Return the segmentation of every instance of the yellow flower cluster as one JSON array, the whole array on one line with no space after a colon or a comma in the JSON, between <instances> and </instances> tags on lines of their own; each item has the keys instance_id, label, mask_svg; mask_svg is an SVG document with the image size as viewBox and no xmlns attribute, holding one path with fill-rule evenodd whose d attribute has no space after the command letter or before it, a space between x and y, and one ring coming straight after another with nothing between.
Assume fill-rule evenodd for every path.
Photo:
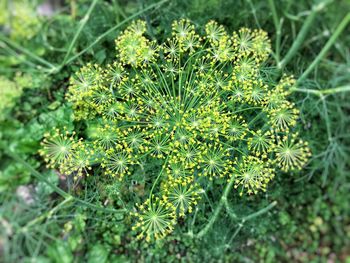
<instances>
[{"instance_id":1,"label":"yellow flower cluster","mask_svg":"<svg viewBox=\"0 0 350 263\"><path fill-rule=\"evenodd\" d=\"M149 241L163 238L172 232L176 223L176 210L173 205L162 198L155 197L151 199L146 200L143 204L137 206L137 212L134 213L134 216L138 219L136 223L131 230L138 231L137 239L145 238L148 242Z\"/></svg>"},{"instance_id":2,"label":"yellow flower cluster","mask_svg":"<svg viewBox=\"0 0 350 263\"><path fill-rule=\"evenodd\" d=\"M161 189L163 193L163 198L174 206L178 215L181 217L184 217L186 212L192 213L194 206L196 206L200 198L199 194L201 191L199 184L195 182L194 176L186 176L179 175L181 176L175 177L169 176L162 186Z\"/></svg>"},{"instance_id":3,"label":"yellow flower cluster","mask_svg":"<svg viewBox=\"0 0 350 263\"><path fill-rule=\"evenodd\" d=\"M104 66L88 64L72 77L67 97L74 109L76 119L86 121L91 128L86 139L79 141L79 152L74 151L66 159L70 160L65 171L73 173L75 164L77 175L88 174L91 165L99 165L106 174L123 180L135 171L142 164L157 161L163 168L161 172L149 175L150 198L138 207L136 229L148 239L160 238L172 231L177 218L191 212L199 200L200 184L219 178L234 180L234 185L240 195L244 193L252 194L266 190L267 184L274 176L277 169L288 171L303 168L310 155L307 144L301 141L293 130L298 120L298 111L288 99L288 88L294 84L293 78L285 76L277 83L266 82L261 70L262 64L270 55L270 42L265 31L243 28L229 35L223 27L212 20L205 27L205 36L200 36L191 22L184 19L172 23L172 35L162 44L149 40L146 35L146 24L142 21L133 22L116 40L117 55L114 63ZM61 163L61 154L45 155L50 164ZM50 144L47 140L43 146L50 150ZM53 141L58 142L58 136Z\"/></svg>"},{"instance_id":4,"label":"yellow flower cluster","mask_svg":"<svg viewBox=\"0 0 350 263\"><path fill-rule=\"evenodd\" d=\"M130 65L136 67L142 67L149 63L155 62L157 55L157 46L155 41L151 41L147 39L144 35L146 31L146 24L143 20L134 22L125 30L123 34L116 39L117 56L124 65Z\"/></svg>"},{"instance_id":5,"label":"yellow flower cluster","mask_svg":"<svg viewBox=\"0 0 350 263\"><path fill-rule=\"evenodd\" d=\"M62 132L58 129L55 129L51 132L45 134L41 146L39 153L44 159L47 163L47 167L51 168L55 168L59 169L61 173L66 174L73 174L76 179L84 174L88 175L88 171L91 170L91 165L93 162L94 156L94 152L92 148L87 144L83 143L81 139L77 140L75 137L75 132L69 133L65 127Z\"/></svg>"},{"instance_id":6,"label":"yellow flower cluster","mask_svg":"<svg viewBox=\"0 0 350 263\"><path fill-rule=\"evenodd\" d=\"M276 154L276 158L275 162L282 170L286 172L292 169L302 169L311 155L311 153L308 147L308 142L298 139L298 133L293 133L291 134L287 134L282 137L278 138L278 142L274 146L274 150Z\"/></svg>"},{"instance_id":7,"label":"yellow flower cluster","mask_svg":"<svg viewBox=\"0 0 350 263\"><path fill-rule=\"evenodd\" d=\"M40 28L40 20L37 13L36 13L35 9L30 1L22 0L5 1L1 0L0 3L0 26L4 26L9 28L11 38L20 41L24 41L29 39L33 37L37 33Z\"/></svg>"},{"instance_id":8,"label":"yellow flower cluster","mask_svg":"<svg viewBox=\"0 0 350 263\"><path fill-rule=\"evenodd\" d=\"M251 155L250 156L244 157L242 161L237 164L235 172L236 176L235 177L235 183L234 187L237 188L240 186L244 186L240 191L239 195L243 195L244 189L249 194L256 194L260 190L265 191L267 184L270 180L274 178L274 170L271 165L273 161L269 160L265 160Z\"/></svg>"}]
</instances>

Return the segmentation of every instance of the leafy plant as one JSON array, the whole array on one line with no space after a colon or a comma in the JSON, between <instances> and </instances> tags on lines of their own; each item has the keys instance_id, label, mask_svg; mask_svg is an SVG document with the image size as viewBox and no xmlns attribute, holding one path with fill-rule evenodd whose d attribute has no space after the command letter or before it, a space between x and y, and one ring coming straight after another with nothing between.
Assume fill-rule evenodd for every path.
<instances>
[{"instance_id":1,"label":"leafy plant","mask_svg":"<svg viewBox=\"0 0 350 263\"><path fill-rule=\"evenodd\" d=\"M142 21L133 22L116 40L117 60L103 68L95 64L86 65L72 78L67 97L73 106L75 119L88 121L87 126L93 124L96 131L92 136L77 140L66 131L46 135L41 153L49 164L65 174L74 174L76 179L100 168L105 175L115 177L119 180L127 180L141 164L156 159L160 160L160 171L156 177L154 171L146 176L148 198L136 214L137 222L134 229L140 232L138 236L151 240L160 238L172 232L177 218L191 212L196 205L203 187L211 180L223 178L229 182L225 192L231 191L232 185L240 193L256 194L259 190L265 191L268 183L274 176L278 166L285 172L302 168L310 155L307 145L291 130L297 123L298 111L287 98L294 81L288 77L284 77L276 84L268 82L266 77L262 76L263 64L270 52L270 44L265 32L243 28L229 36L223 27L212 21L205 26L205 37L200 37L195 31L195 27L187 20L174 21L172 36L161 46L145 37L146 23Z\"/></svg>"},{"instance_id":2,"label":"leafy plant","mask_svg":"<svg viewBox=\"0 0 350 263\"><path fill-rule=\"evenodd\" d=\"M293 1L289 0L273 1L182 0L100 1L74 0L48 7L46 1L0 0L0 109L0 262L95 262L180 262L256 262L346 262L349 257L349 143L348 128L350 124L348 99L349 83L349 4L347 0ZM210 43L204 24L215 19L208 27L224 28L225 41L231 42L235 39L266 32L263 43L269 50L265 60L250 61L251 54L238 58L237 46L233 46L233 60L209 64L204 75L193 74L189 79L203 81L203 75L208 76L207 82L213 84L218 77L228 88L234 85L231 69L241 63L252 66L257 76L237 74L240 78L257 79L259 88L253 96L251 85L236 91L234 98L225 96L228 91L219 86L221 104L207 109L236 111L237 106L245 111L237 112L230 133L226 127L227 117L214 116L216 129L203 128L195 137L195 145L185 139L189 133L184 129L171 133L171 124L165 134L173 137L165 139L163 158L157 158L157 152L149 153L160 141L150 140L151 132L158 138L162 129L151 127L134 129L125 135L126 125L141 120L142 116L126 116L136 106L143 100L130 100L150 86L140 81L151 68L153 86L165 88L163 77L177 84L187 82L179 77L197 73L202 61L194 59L209 53L208 61L213 61L213 50L220 52L230 49ZM244 172L252 170L256 166L264 170L273 169L276 176L253 194L246 194L253 187L236 186L235 179L244 178ZM195 51L184 50L184 44L173 43L181 55L178 60L167 56L171 41L178 38L169 25L175 20L182 23L187 21L190 38L183 38L189 47L196 42ZM129 162L123 178L107 173L106 158L130 148L142 152L140 146L147 155L119 154ZM203 162L185 169L183 163L196 163L199 158L209 161L208 156L220 156L221 164L229 167L225 176L199 176L199 171L215 171ZM286 100L285 107L265 110L246 108L264 105L269 99L278 98L277 88ZM94 94L75 92L78 77L99 84L91 89ZM160 101L180 106L171 90L169 97L147 96L148 100L154 100L163 111L174 106L163 107ZM300 139L307 141L312 154L306 166L297 156L306 146ZM292 124L288 131L264 130L272 124L284 126L280 113ZM126 25L139 17L143 35L136 34ZM121 89L119 83L111 81L110 74L125 80L138 79ZM206 99L209 93L192 82L186 85ZM283 171L290 162L303 167L299 172ZM160 224L156 242L151 218ZM125 48L134 41L138 46L136 54ZM145 62L149 46L154 54L154 60ZM59 147L63 142L68 142L69 154ZM175 94L184 94L185 89L175 86ZM37 150L44 156L50 155L47 166ZM230 156L224 155L228 147L224 142L237 149L229 149ZM53 13L41 13L45 4ZM201 156L194 158L188 152L201 152ZM116 104L109 115L106 110L110 104ZM148 235L150 242L134 238ZM128 64L128 57L137 62L137 66ZM135 88L133 96L127 93L129 88ZM168 162L182 156L182 162ZM265 158L274 160L265 167ZM248 160L252 152L261 154ZM259 99L264 94L256 106L251 98ZM291 150L294 157L287 156L287 149ZM116 37L119 49L114 53ZM125 143L116 149L119 140ZM221 70L212 66L221 64ZM258 28L255 32L246 28ZM226 161L235 163L231 167ZM200 135L206 130L205 138Z\"/></svg>"}]
</instances>

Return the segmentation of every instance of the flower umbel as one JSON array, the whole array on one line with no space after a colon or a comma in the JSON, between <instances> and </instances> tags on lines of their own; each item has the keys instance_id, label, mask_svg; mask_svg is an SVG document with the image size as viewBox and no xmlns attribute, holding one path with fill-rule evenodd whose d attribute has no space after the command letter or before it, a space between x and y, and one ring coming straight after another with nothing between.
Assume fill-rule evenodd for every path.
<instances>
[{"instance_id":1,"label":"flower umbel","mask_svg":"<svg viewBox=\"0 0 350 263\"><path fill-rule=\"evenodd\" d=\"M291 135L286 135L278 141L277 145L273 148L276 154L276 163L282 170L286 172L292 170L300 170L306 163L311 155L310 151L308 147L308 143L301 140L297 138L297 134L293 134Z\"/></svg>"},{"instance_id":2,"label":"flower umbel","mask_svg":"<svg viewBox=\"0 0 350 263\"><path fill-rule=\"evenodd\" d=\"M50 168L59 168L68 158L72 152L72 150L76 141L74 138L75 133L70 134L65 127L62 132L58 129L54 129L52 133L46 133L42 142L41 143L42 147L39 152L40 154L45 160Z\"/></svg>"},{"instance_id":3,"label":"flower umbel","mask_svg":"<svg viewBox=\"0 0 350 263\"><path fill-rule=\"evenodd\" d=\"M133 230L139 232L137 238L145 238L149 241L153 239L158 239L162 238L172 232L175 224L176 224L176 215L174 206L170 203L161 198L156 197L152 199L152 203L150 199L146 200L144 204L138 205L138 212L134 214L137 219L137 223L134 225Z\"/></svg>"}]
</instances>

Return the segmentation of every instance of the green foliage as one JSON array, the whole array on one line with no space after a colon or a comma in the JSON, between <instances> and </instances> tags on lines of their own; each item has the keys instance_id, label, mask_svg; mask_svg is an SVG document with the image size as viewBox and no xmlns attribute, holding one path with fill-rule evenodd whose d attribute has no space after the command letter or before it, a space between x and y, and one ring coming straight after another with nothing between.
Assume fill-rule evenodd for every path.
<instances>
[{"instance_id":1,"label":"green foliage","mask_svg":"<svg viewBox=\"0 0 350 263\"><path fill-rule=\"evenodd\" d=\"M346 262L349 258L349 144L348 128L350 124L348 99L350 58L349 5L347 0L333 1L266 1L182 0L157 2L153 0L133 1L94 1L78 0L68 1L51 16L38 16L38 7L43 1L0 0L0 116L0 261L9 262L181 262L256 262ZM164 53L160 43L168 43L167 48L173 48L167 38L172 38L171 22L184 18L189 19L195 27L195 34L187 40L187 47L197 43L196 36L207 34L204 25L212 19L221 25L213 36L220 37L224 29L229 39L249 40L246 29L231 34L241 27L263 29L271 40L271 51L258 68L260 82L246 90L251 96L238 100L242 91L238 87L228 100L237 99L234 103L223 105L234 109L238 105L260 105L268 99L273 106L274 100L286 97L295 103L263 113L250 125L258 109L236 113L237 117L227 124L225 118L218 119L229 128L224 142L239 149L244 146L243 154L260 153L253 162L237 158L234 168L238 177L250 169L264 170L266 163L257 161L265 156L284 166L305 166L298 156L309 155L303 150L306 140L312 153L309 163L299 172L278 173L257 195L240 194L242 184L226 181L230 177L189 177L190 170L174 161L164 166L167 157L176 154L181 156L204 149L195 145L185 148L181 142L188 134L181 130L163 147L165 159L157 158L158 151L134 163L134 154L124 156L130 167L121 181L104 173L107 167L101 167L103 157L119 153L100 149L114 148L122 136L123 149L158 146L163 140L149 141L146 146L141 142L152 132L145 133L141 128L120 136L120 128L132 119L132 91L140 93L146 85L137 80L137 85L128 85L118 90L120 97L107 115L103 96L110 95L110 83L114 92L121 80L142 79L145 70L156 61L161 68L149 77L163 88L160 72L179 83L178 63ZM142 212L142 203L147 208L152 187L156 180L151 199L175 205L171 210L176 212L177 224L169 223L173 232L158 241L149 243L136 239L137 216L144 220L138 223L148 224L147 217L152 209ZM67 133L74 139L75 158L66 163L66 170L47 168L38 153L41 141ZM101 70L110 76L103 76L95 94L72 93L74 84L68 79L74 76L88 77ZM273 141L276 132L257 128L265 122L285 128L285 123L298 124L283 140ZM141 28L125 29L137 17L145 21L144 35L134 34ZM216 47L220 54L229 55L223 41ZM257 62L242 58L241 65L247 69ZM177 154L171 151L170 141L179 141ZM236 73L240 80L252 76L244 70ZM139 49L124 49L136 39ZM179 173L185 174L185 178L173 176L169 182L161 179ZM221 154L220 147L207 153L216 156ZM204 140L216 140L214 130ZM42 177L30 176L34 169L40 171ZM115 208L124 208L133 214L119 213ZM119 47L117 62L115 55L115 38ZM296 83L281 74L295 75ZM77 176L77 166L85 174L90 176ZM130 57L137 66L126 65ZM198 62L193 60L184 73ZM66 193L58 196L56 187ZM233 80L229 77L221 79L225 83ZM90 61L102 66L87 66ZM204 44L195 49L207 48L209 43ZM161 55L150 60L151 53ZM280 81L289 85L278 88ZM221 155L224 160L232 158ZM89 165L83 164L87 157ZM141 62L147 66L139 68ZM243 155L237 151L235 157Z\"/></svg>"},{"instance_id":2,"label":"green foliage","mask_svg":"<svg viewBox=\"0 0 350 263\"><path fill-rule=\"evenodd\" d=\"M1 89L0 98L2 102L0 108L1 113L0 117L0 121L1 119L2 121L7 114L5 113L10 110L15 104L17 99L21 96L22 91L21 88L16 85L16 83L11 81L4 77L1 77L0 80Z\"/></svg>"},{"instance_id":3,"label":"green foliage","mask_svg":"<svg viewBox=\"0 0 350 263\"><path fill-rule=\"evenodd\" d=\"M1 9L0 18L0 26L4 27L9 29L11 38L18 41L25 41L35 36L40 28L41 24L38 15L35 11L35 7L30 2L23 0L17 0L9 2L5 0L1 0L0 5Z\"/></svg>"},{"instance_id":4,"label":"green foliage","mask_svg":"<svg viewBox=\"0 0 350 263\"><path fill-rule=\"evenodd\" d=\"M102 170L102 176L111 176L121 180L132 175L140 164L157 159L161 161L162 168L158 175L147 174L146 194L150 197L140 207L134 229L140 231L138 238L146 237L148 241L161 238L172 232L176 221L176 214L181 217L187 212L191 212L199 199L199 184L207 185L209 180L224 178L234 182L234 188L238 188L241 196L244 192L251 194L266 190L267 184L275 175L277 166L286 172L296 169L302 169L310 155L307 144L297 138L298 134L293 132L299 112L287 98L294 81L287 77L282 78L276 86L260 77L263 63L270 53L270 44L265 32L243 28L229 36L223 27L212 21L205 26L206 35L201 37L196 33L194 25L187 20L179 20L172 23L172 37L160 45L145 38L146 24L143 20L134 22L116 39L117 60L103 68L96 64L88 64L71 78L67 98L73 105L75 119L91 121L98 133L77 141L68 131L57 131L46 135L40 152L50 167L57 168L65 175L73 174L75 178L98 173ZM160 185L158 192L152 191Z\"/></svg>"}]
</instances>

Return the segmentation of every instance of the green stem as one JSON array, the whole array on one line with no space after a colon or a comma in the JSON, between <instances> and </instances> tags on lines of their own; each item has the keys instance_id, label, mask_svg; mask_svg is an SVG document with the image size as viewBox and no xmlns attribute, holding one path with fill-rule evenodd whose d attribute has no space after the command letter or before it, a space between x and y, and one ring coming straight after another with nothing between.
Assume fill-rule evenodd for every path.
<instances>
[{"instance_id":1,"label":"green stem","mask_svg":"<svg viewBox=\"0 0 350 263\"><path fill-rule=\"evenodd\" d=\"M201 238L205 235L206 235L218 218L223 207L225 207L230 217L234 220L235 220L239 219L229 206L227 199L229 193L234 183L234 177L232 177L229 182L226 186L223 194L212 216L209 221L201 231L197 234L197 238ZM242 226L247 221L263 214L267 212L275 206L277 205L277 201L274 201L266 207L256 212L242 218L241 217L241 222ZM237 235L239 231L241 227L240 227L237 233Z\"/></svg>"},{"instance_id":2,"label":"green stem","mask_svg":"<svg viewBox=\"0 0 350 263\"><path fill-rule=\"evenodd\" d=\"M121 22L115 26L111 28L104 33L102 34L98 37L88 46L84 49L66 61L66 64L68 64L75 60L94 46L98 43L104 38L117 29L131 20L132 20L136 17L149 10L154 8L156 9L158 8L166 2L170 0L163 0L159 2L151 5L150 5L144 9L143 9L136 13L125 19Z\"/></svg>"},{"instance_id":3,"label":"green stem","mask_svg":"<svg viewBox=\"0 0 350 263\"><path fill-rule=\"evenodd\" d=\"M261 28L260 24L257 18L255 6L252 2L251 0L248 0L248 2L250 6L252 13L254 17L254 19L259 29L260 28Z\"/></svg>"},{"instance_id":4,"label":"green stem","mask_svg":"<svg viewBox=\"0 0 350 263\"><path fill-rule=\"evenodd\" d=\"M266 112L262 111L254 117L248 124L248 127L251 127L256 121L260 119L261 116L265 114L265 113Z\"/></svg>"},{"instance_id":5,"label":"green stem","mask_svg":"<svg viewBox=\"0 0 350 263\"><path fill-rule=\"evenodd\" d=\"M306 89L295 87L292 88L291 91L296 92L300 92L304 93L313 94L320 97L323 106L324 112L324 117L326 124L327 133L329 142L332 142L333 139L331 127L330 128L330 123L327 106L326 105L326 98L325 96L327 95L345 92L350 92L350 85L345 85L347 86L344 86L322 90Z\"/></svg>"},{"instance_id":6,"label":"green stem","mask_svg":"<svg viewBox=\"0 0 350 263\"><path fill-rule=\"evenodd\" d=\"M237 220L238 216L237 218L236 212L235 214L233 210L230 206L228 201L227 200L226 198L224 201L224 204L227 212L231 218L231 219L236 220Z\"/></svg>"},{"instance_id":7,"label":"green stem","mask_svg":"<svg viewBox=\"0 0 350 263\"><path fill-rule=\"evenodd\" d=\"M199 210L197 206L195 209L194 215L192 221L190 225L190 229L189 229L188 233L190 237L193 237L193 230L195 223L198 211Z\"/></svg>"},{"instance_id":8,"label":"green stem","mask_svg":"<svg viewBox=\"0 0 350 263\"><path fill-rule=\"evenodd\" d=\"M76 17L76 13L77 5L75 0L70 0L71 17L73 19L77 18Z\"/></svg>"},{"instance_id":9,"label":"green stem","mask_svg":"<svg viewBox=\"0 0 350 263\"><path fill-rule=\"evenodd\" d=\"M305 79L324 57L328 51L335 42L336 40L349 23L350 21L350 13L349 12L343 19L337 27L335 31L331 37L329 39L318 55L314 60L299 78L297 83L299 83Z\"/></svg>"},{"instance_id":10,"label":"green stem","mask_svg":"<svg viewBox=\"0 0 350 263\"><path fill-rule=\"evenodd\" d=\"M308 89L304 89L296 87L292 88L291 89L292 92L299 92L313 94L318 96L322 98L323 97L326 95L328 95L345 92L350 92L350 85L346 85L340 87L327 89L321 90Z\"/></svg>"},{"instance_id":11,"label":"green stem","mask_svg":"<svg viewBox=\"0 0 350 263\"><path fill-rule=\"evenodd\" d=\"M4 37L1 33L0 35L0 40L4 42L13 47L22 53L27 55L38 62L39 62L49 67L50 69L54 70L57 68L54 65L42 58L41 58L35 54L21 46L16 43L10 39L5 36Z\"/></svg>"},{"instance_id":12,"label":"green stem","mask_svg":"<svg viewBox=\"0 0 350 263\"><path fill-rule=\"evenodd\" d=\"M277 205L277 201L273 201L273 202L264 208L256 212L242 218L242 223L246 222L247 221L257 217L267 212Z\"/></svg>"},{"instance_id":13,"label":"green stem","mask_svg":"<svg viewBox=\"0 0 350 263\"><path fill-rule=\"evenodd\" d=\"M209 221L203 229L197 234L197 238L202 238L210 229L217 219L227 199L227 197L234 183L234 177L232 177L229 182L226 186L223 194L212 216Z\"/></svg>"},{"instance_id":14,"label":"green stem","mask_svg":"<svg viewBox=\"0 0 350 263\"><path fill-rule=\"evenodd\" d=\"M6 43L2 42L0 42L0 48L7 52L11 55L19 59L20 59L21 63L23 63L29 66L30 67L35 68L42 67L36 64L35 64L24 57L18 56L18 54L13 48L9 47ZM13 69L11 70L18 71L18 69L17 69ZM8 70L10 69L5 69Z\"/></svg>"},{"instance_id":15,"label":"green stem","mask_svg":"<svg viewBox=\"0 0 350 263\"><path fill-rule=\"evenodd\" d=\"M324 112L324 116L323 116L325 120L327 132L329 142L332 142L333 138L332 135L332 130L330 125L330 121L329 117L328 110L326 103L326 101L324 97L321 97L321 99L323 107Z\"/></svg>"},{"instance_id":16,"label":"green stem","mask_svg":"<svg viewBox=\"0 0 350 263\"><path fill-rule=\"evenodd\" d=\"M266 207L252 214L242 218L240 224L239 222L238 227L232 236L230 240L230 244L239 233L243 227L245 222L249 220L259 216L267 212L275 206L278 204L276 203L278 202L274 201Z\"/></svg>"},{"instance_id":17,"label":"green stem","mask_svg":"<svg viewBox=\"0 0 350 263\"><path fill-rule=\"evenodd\" d=\"M47 218L49 218L59 209L66 204L72 201L74 201L73 200L72 196L70 196L66 198L60 203L56 206L50 210L44 213L38 217L34 219L29 222L24 226L19 229L20 232L26 232L28 229L30 227L41 221L42 221Z\"/></svg>"},{"instance_id":18,"label":"green stem","mask_svg":"<svg viewBox=\"0 0 350 263\"><path fill-rule=\"evenodd\" d=\"M119 210L101 207L90 203L73 196L70 194L64 191L49 181L42 175L37 171L28 163L15 153L7 149L4 149L5 153L10 157L19 163L21 163L27 170L31 172L31 174L39 180L45 183L55 192L61 196L65 199L69 199L71 198L76 202L80 204L95 210L99 210L104 212L113 213L125 213L127 209L119 209Z\"/></svg>"},{"instance_id":19,"label":"green stem","mask_svg":"<svg viewBox=\"0 0 350 263\"><path fill-rule=\"evenodd\" d=\"M204 189L203 194L208 202L211 210L215 210L213 208L213 205L209 197L208 196L206 191Z\"/></svg>"},{"instance_id":20,"label":"green stem","mask_svg":"<svg viewBox=\"0 0 350 263\"><path fill-rule=\"evenodd\" d=\"M78 38L82 31L89 19L92 12L96 5L99 0L94 0L91 4L87 12L83 18L79 23L80 23L80 25L77 30L68 48L68 50L59 68L63 67L65 64Z\"/></svg>"},{"instance_id":21,"label":"green stem","mask_svg":"<svg viewBox=\"0 0 350 263\"><path fill-rule=\"evenodd\" d=\"M165 161L163 165L162 164L162 168L153 184L151 188L149 196L149 200L152 201L152 195L155 185L158 183L159 179L163 172L165 167L167 164L169 158L169 154Z\"/></svg>"},{"instance_id":22,"label":"green stem","mask_svg":"<svg viewBox=\"0 0 350 263\"><path fill-rule=\"evenodd\" d=\"M276 42L275 44L276 48L275 52L277 65L280 61L280 52L281 34L281 22L278 18L277 11L275 5L274 0L268 0L272 15L276 32Z\"/></svg>"},{"instance_id":23,"label":"green stem","mask_svg":"<svg viewBox=\"0 0 350 263\"><path fill-rule=\"evenodd\" d=\"M313 7L311 12L308 16L303 25L296 38L291 47L285 56L282 60L278 65L278 68L281 70L287 65L297 52L302 45L304 41L304 40L308 33L318 13L323 10L328 2L324 1Z\"/></svg>"},{"instance_id":24,"label":"green stem","mask_svg":"<svg viewBox=\"0 0 350 263\"><path fill-rule=\"evenodd\" d=\"M113 0L113 5L116 13L118 13L123 17L121 18L126 19L127 17L127 16L124 12L119 3L118 0Z\"/></svg>"},{"instance_id":25,"label":"green stem","mask_svg":"<svg viewBox=\"0 0 350 263\"><path fill-rule=\"evenodd\" d=\"M232 243L232 242L239 233L243 227L243 224L240 223L238 226L238 227L230 239L230 242L228 243Z\"/></svg>"},{"instance_id":26,"label":"green stem","mask_svg":"<svg viewBox=\"0 0 350 263\"><path fill-rule=\"evenodd\" d=\"M43 182L49 186L52 190L61 196L66 199L70 197L71 195L61 189L49 181L42 175L37 171L28 163L15 153L14 153L11 151L7 151L5 150L6 155L7 155L19 163L21 163L27 170L31 172L33 176L37 178L38 180Z\"/></svg>"},{"instance_id":27,"label":"green stem","mask_svg":"<svg viewBox=\"0 0 350 263\"><path fill-rule=\"evenodd\" d=\"M254 106L255 107L250 107L241 109L231 112L231 114L234 114L248 110L262 109L262 107Z\"/></svg>"}]
</instances>

